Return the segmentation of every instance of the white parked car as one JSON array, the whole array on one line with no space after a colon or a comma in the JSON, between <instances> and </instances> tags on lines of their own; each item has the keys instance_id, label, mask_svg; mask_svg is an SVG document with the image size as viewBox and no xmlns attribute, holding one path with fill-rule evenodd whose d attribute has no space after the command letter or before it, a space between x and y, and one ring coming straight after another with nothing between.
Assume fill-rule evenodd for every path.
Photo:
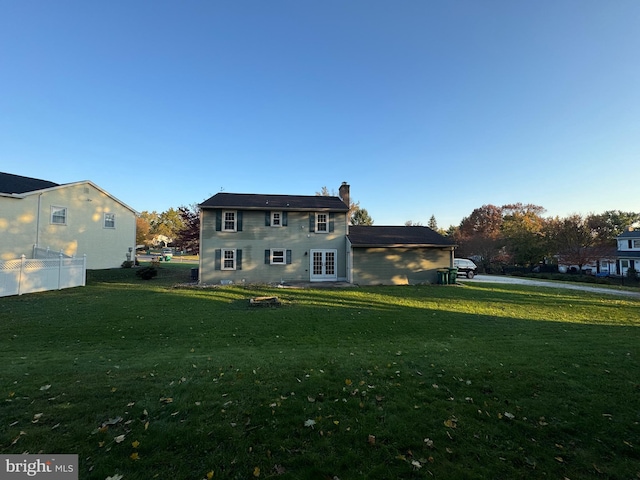
<instances>
[{"instance_id":1,"label":"white parked car","mask_svg":"<svg viewBox=\"0 0 640 480\"><path fill-rule=\"evenodd\" d=\"M456 258L454 261L454 267L458 269L458 275L465 274L467 278L472 279L477 272L477 265L472 261L468 259L460 259Z\"/></svg>"}]
</instances>

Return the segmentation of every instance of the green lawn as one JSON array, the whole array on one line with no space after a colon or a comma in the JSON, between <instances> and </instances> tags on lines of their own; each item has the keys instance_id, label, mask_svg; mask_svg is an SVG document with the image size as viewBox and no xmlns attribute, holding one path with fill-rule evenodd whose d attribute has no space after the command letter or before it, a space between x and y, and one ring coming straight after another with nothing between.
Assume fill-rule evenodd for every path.
<instances>
[{"instance_id":1,"label":"green lawn","mask_svg":"<svg viewBox=\"0 0 640 480\"><path fill-rule=\"evenodd\" d=\"M80 479L102 479L119 474L124 480L233 478L330 479L492 478L627 479L640 477L640 300L557 289L469 283L465 286L385 287L305 290L231 287L212 289L173 288L174 284L188 281L191 265L165 264L157 278L145 282L126 269L90 272L86 287L0 299L0 453L77 453L80 460ZM284 304L278 308L249 308L248 299L261 295L278 295Z\"/></svg>"}]
</instances>

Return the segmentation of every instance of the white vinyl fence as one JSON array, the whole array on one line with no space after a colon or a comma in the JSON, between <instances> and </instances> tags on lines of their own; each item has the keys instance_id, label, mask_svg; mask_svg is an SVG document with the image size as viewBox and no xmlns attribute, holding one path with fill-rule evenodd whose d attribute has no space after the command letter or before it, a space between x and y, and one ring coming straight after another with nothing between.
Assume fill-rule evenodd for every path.
<instances>
[{"instance_id":1,"label":"white vinyl fence","mask_svg":"<svg viewBox=\"0 0 640 480\"><path fill-rule=\"evenodd\" d=\"M86 255L81 258L66 258L62 255L55 259L28 259L23 255L20 259L0 262L0 297L51 290L56 290L86 285Z\"/></svg>"}]
</instances>

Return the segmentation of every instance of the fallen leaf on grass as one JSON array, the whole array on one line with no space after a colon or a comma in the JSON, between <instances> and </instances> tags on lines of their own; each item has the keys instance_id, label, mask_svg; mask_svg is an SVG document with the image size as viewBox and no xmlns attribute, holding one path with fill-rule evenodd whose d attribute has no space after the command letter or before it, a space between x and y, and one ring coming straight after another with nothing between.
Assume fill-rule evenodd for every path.
<instances>
[{"instance_id":1,"label":"fallen leaf on grass","mask_svg":"<svg viewBox=\"0 0 640 480\"><path fill-rule=\"evenodd\" d=\"M140 443L140 442L136 440L137 441L132 442L132 447L136 449L139 447Z\"/></svg>"},{"instance_id":2,"label":"fallen leaf on grass","mask_svg":"<svg viewBox=\"0 0 640 480\"><path fill-rule=\"evenodd\" d=\"M135 461L140 459L138 452L135 452L130 455L130 459Z\"/></svg>"},{"instance_id":3,"label":"fallen leaf on grass","mask_svg":"<svg viewBox=\"0 0 640 480\"><path fill-rule=\"evenodd\" d=\"M32 420L32 423L38 423L39 419L43 416L43 413L36 413L38 414L34 414L34 416Z\"/></svg>"},{"instance_id":4,"label":"fallen leaf on grass","mask_svg":"<svg viewBox=\"0 0 640 480\"><path fill-rule=\"evenodd\" d=\"M123 435L120 435L114 438L114 440L116 443L120 443L124 441L125 437L124 433Z\"/></svg>"},{"instance_id":5,"label":"fallen leaf on grass","mask_svg":"<svg viewBox=\"0 0 640 480\"><path fill-rule=\"evenodd\" d=\"M48 384L46 385L45 385L41 387L40 386L40 391L45 391L51 388L51 386L52 385Z\"/></svg>"},{"instance_id":6,"label":"fallen leaf on grass","mask_svg":"<svg viewBox=\"0 0 640 480\"><path fill-rule=\"evenodd\" d=\"M116 474L115 475L107 477L106 478L105 480L122 480L124 475Z\"/></svg>"},{"instance_id":7,"label":"fallen leaf on grass","mask_svg":"<svg viewBox=\"0 0 640 480\"><path fill-rule=\"evenodd\" d=\"M211 480L212 479L214 475L214 471L210 471L206 474L206 478L209 480Z\"/></svg>"},{"instance_id":8,"label":"fallen leaf on grass","mask_svg":"<svg viewBox=\"0 0 640 480\"><path fill-rule=\"evenodd\" d=\"M455 418L453 418L449 419L444 421L444 425L449 428L457 428L457 421Z\"/></svg>"},{"instance_id":9,"label":"fallen leaf on grass","mask_svg":"<svg viewBox=\"0 0 640 480\"><path fill-rule=\"evenodd\" d=\"M281 465L276 464L273 468L277 476L278 475L283 475L285 472L286 474L286 469Z\"/></svg>"},{"instance_id":10,"label":"fallen leaf on grass","mask_svg":"<svg viewBox=\"0 0 640 480\"><path fill-rule=\"evenodd\" d=\"M376 441L376 437L373 435L369 435L368 438L368 443L371 445L375 445Z\"/></svg>"},{"instance_id":11,"label":"fallen leaf on grass","mask_svg":"<svg viewBox=\"0 0 640 480\"><path fill-rule=\"evenodd\" d=\"M15 438L13 440L11 444L11 445L15 445L22 436L26 435L26 432L22 431L20 431L19 435Z\"/></svg>"},{"instance_id":12,"label":"fallen leaf on grass","mask_svg":"<svg viewBox=\"0 0 640 480\"><path fill-rule=\"evenodd\" d=\"M259 467L255 467L253 472L253 476L255 477L259 477L260 475L260 469Z\"/></svg>"},{"instance_id":13,"label":"fallen leaf on grass","mask_svg":"<svg viewBox=\"0 0 640 480\"><path fill-rule=\"evenodd\" d=\"M304 424L305 427L312 427L316 424L315 420L311 419L309 419L305 421Z\"/></svg>"}]
</instances>

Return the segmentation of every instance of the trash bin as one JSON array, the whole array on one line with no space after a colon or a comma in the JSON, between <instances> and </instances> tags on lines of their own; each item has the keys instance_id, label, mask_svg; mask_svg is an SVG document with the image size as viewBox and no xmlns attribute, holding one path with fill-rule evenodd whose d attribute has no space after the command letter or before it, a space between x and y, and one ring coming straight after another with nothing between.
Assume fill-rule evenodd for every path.
<instances>
[{"instance_id":1,"label":"trash bin","mask_svg":"<svg viewBox=\"0 0 640 480\"><path fill-rule=\"evenodd\" d=\"M448 283L451 284L456 284L457 275L458 269L456 268L449 268L448 271L449 278L448 279Z\"/></svg>"},{"instance_id":2,"label":"trash bin","mask_svg":"<svg viewBox=\"0 0 640 480\"><path fill-rule=\"evenodd\" d=\"M171 260L171 256L165 255L164 257L164 261L167 262L169 262Z\"/></svg>"},{"instance_id":3,"label":"trash bin","mask_svg":"<svg viewBox=\"0 0 640 480\"><path fill-rule=\"evenodd\" d=\"M191 268L191 281L196 282L199 280L199 268Z\"/></svg>"},{"instance_id":4,"label":"trash bin","mask_svg":"<svg viewBox=\"0 0 640 480\"><path fill-rule=\"evenodd\" d=\"M448 279L449 271L448 269L438 269L437 272L437 284L441 285L445 285L448 283Z\"/></svg>"}]
</instances>

